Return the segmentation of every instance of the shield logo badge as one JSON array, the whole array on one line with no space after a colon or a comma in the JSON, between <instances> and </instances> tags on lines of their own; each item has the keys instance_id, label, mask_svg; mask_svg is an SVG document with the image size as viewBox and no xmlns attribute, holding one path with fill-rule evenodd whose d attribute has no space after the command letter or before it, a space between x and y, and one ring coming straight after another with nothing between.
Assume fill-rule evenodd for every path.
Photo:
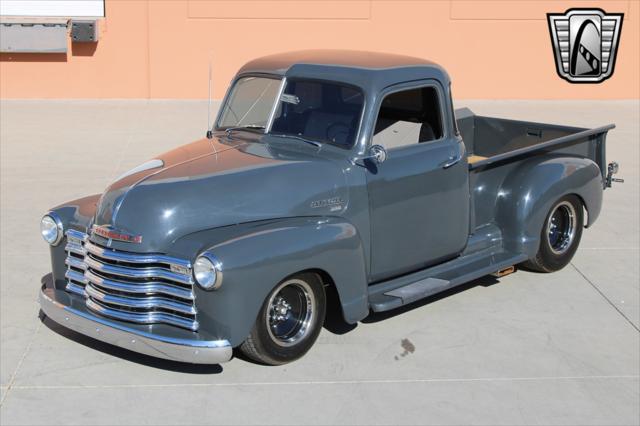
<instances>
[{"instance_id":1,"label":"shield logo badge","mask_svg":"<svg viewBox=\"0 0 640 426\"><path fill-rule=\"evenodd\" d=\"M549 29L555 57L556 69L560 77L572 83L599 83L611 77L613 74L624 14L620 13L607 14L602 9L569 9L563 14L547 13Z\"/></svg>"}]
</instances>

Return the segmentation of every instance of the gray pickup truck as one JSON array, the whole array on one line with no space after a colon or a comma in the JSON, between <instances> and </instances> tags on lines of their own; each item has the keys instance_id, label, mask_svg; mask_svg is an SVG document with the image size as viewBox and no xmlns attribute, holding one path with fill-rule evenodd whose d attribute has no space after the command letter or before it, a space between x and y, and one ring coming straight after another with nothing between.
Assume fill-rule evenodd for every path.
<instances>
[{"instance_id":1,"label":"gray pickup truck","mask_svg":"<svg viewBox=\"0 0 640 426\"><path fill-rule=\"evenodd\" d=\"M424 59L364 52L306 51L264 57L248 63L236 75L207 137L154 158L118 178L103 193L62 204L44 215L40 229L51 250L52 272L43 278L40 295L41 315L82 334L147 355L191 363L221 363L231 359L234 347L258 362L275 365L298 359L311 348L323 326L330 300L347 323L354 324L371 313L392 310L489 274L505 274L519 263L538 271L553 272L566 266L578 248L583 228L592 225L600 213L604 188L610 186L618 164L605 164L605 138L612 125L589 129L477 116L465 109L454 112L449 77L443 68Z\"/></svg>"}]
</instances>

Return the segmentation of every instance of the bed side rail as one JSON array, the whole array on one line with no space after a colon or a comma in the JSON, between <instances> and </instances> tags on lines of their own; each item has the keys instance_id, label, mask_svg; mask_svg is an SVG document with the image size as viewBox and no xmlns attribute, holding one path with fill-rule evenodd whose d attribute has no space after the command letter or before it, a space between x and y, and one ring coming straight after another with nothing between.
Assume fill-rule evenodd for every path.
<instances>
[{"instance_id":1,"label":"bed side rail","mask_svg":"<svg viewBox=\"0 0 640 426\"><path fill-rule=\"evenodd\" d=\"M606 141L606 133L615 127L614 123L600 127L582 131L545 142L485 158L480 158L475 161L469 163L469 169L473 170L504 162L513 161L526 155L550 151L550 150L583 142L586 139L590 141L594 141L596 147L594 160L600 167L604 179L608 173L608 169L605 165Z\"/></svg>"}]
</instances>

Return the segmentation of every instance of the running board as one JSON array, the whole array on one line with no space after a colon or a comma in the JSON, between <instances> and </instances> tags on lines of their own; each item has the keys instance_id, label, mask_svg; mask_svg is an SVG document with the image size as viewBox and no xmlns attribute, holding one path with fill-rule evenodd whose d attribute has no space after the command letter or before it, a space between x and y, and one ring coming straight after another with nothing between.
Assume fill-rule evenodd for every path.
<instances>
[{"instance_id":1,"label":"running board","mask_svg":"<svg viewBox=\"0 0 640 426\"><path fill-rule=\"evenodd\" d=\"M394 309L434 295L490 274L503 274L513 272L513 265L526 261L528 256L521 254L514 254L506 252L490 253L484 252L460 257L436 266L401 277L369 286L369 304L372 311L381 312Z\"/></svg>"},{"instance_id":2,"label":"running board","mask_svg":"<svg viewBox=\"0 0 640 426\"><path fill-rule=\"evenodd\" d=\"M441 288L447 288L450 283L449 281L436 278L426 278L426 279L419 281L413 283L384 293L386 295L401 299L403 305L419 300L436 291Z\"/></svg>"}]
</instances>

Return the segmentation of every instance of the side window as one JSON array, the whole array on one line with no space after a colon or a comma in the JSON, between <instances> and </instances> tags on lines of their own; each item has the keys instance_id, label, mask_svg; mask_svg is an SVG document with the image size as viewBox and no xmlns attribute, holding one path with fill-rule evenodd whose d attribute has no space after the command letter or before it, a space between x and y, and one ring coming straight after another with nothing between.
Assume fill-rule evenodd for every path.
<instances>
[{"instance_id":1,"label":"side window","mask_svg":"<svg viewBox=\"0 0 640 426\"><path fill-rule=\"evenodd\" d=\"M373 139L373 144L378 144L388 149L440 139L443 135L440 106L437 90L433 87L423 87L394 93L388 95L383 99L377 119Z\"/></svg>"}]
</instances>

